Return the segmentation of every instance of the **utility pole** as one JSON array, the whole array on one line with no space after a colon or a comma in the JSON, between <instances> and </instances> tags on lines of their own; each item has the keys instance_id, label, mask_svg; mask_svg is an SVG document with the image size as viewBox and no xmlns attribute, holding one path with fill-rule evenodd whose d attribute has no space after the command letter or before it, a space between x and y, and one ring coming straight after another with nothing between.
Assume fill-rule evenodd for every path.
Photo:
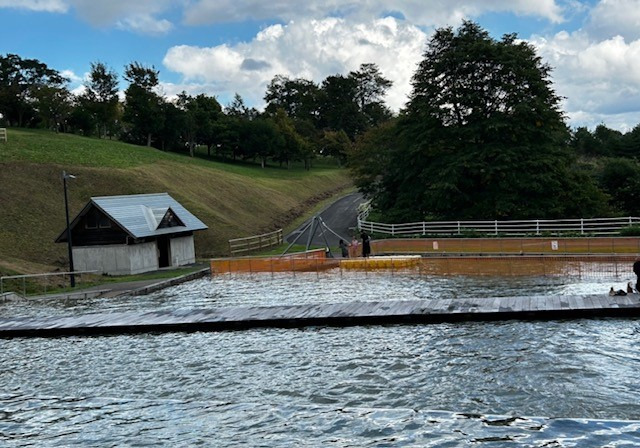
<instances>
[{"instance_id":1,"label":"utility pole","mask_svg":"<svg viewBox=\"0 0 640 448\"><path fill-rule=\"evenodd\" d=\"M68 201L67 186L67 178L75 179L75 176L67 173L64 170L62 174L63 181L64 193L65 209L67 230L68 250L69 263L70 279L70 285L72 288L75 287L75 280L73 258L71 233L69 215Z\"/></svg>"}]
</instances>

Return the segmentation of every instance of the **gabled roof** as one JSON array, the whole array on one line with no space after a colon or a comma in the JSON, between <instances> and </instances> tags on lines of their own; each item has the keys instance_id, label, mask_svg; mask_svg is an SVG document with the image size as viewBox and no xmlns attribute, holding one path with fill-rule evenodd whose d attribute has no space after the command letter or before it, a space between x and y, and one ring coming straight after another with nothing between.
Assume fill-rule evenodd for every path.
<instances>
[{"instance_id":1,"label":"gabled roof","mask_svg":"<svg viewBox=\"0 0 640 448\"><path fill-rule=\"evenodd\" d=\"M85 214L94 206L100 210L111 219L133 238L141 238L208 229L209 228L167 193L159 193L157 194L147 194L112 196L92 197L90 201L74 219L70 225L71 230ZM66 241L66 230L57 238L57 242ZM166 225L168 220L174 225ZM162 226L164 217L168 218ZM177 219L170 219L172 216Z\"/></svg>"}]
</instances>

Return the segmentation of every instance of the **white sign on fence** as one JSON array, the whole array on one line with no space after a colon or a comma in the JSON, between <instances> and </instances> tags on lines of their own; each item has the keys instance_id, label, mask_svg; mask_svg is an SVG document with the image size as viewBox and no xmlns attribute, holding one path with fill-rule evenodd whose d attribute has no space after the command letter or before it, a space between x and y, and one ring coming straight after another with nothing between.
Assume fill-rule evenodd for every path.
<instances>
[{"instance_id":1,"label":"white sign on fence","mask_svg":"<svg viewBox=\"0 0 640 448\"><path fill-rule=\"evenodd\" d=\"M558 241L554 240L555 241L551 241L551 249L555 251L559 250L558 249Z\"/></svg>"},{"instance_id":2,"label":"white sign on fence","mask_svg":"<svg viewBox=\"0 0 640 448\"><path fill-rule=\"evenodd\" d=\"M438 250L439 248L438 242L437 241L433 241L433 250Z\"/></svg>"}]
</instances>

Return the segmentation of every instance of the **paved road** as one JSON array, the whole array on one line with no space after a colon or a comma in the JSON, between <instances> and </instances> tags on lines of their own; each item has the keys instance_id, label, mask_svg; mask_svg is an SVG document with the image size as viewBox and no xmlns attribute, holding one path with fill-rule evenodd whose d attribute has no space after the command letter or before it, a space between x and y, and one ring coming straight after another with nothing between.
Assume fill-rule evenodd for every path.
<instances>
[{"instance_id":1,"label":"paved road","mask_svg":"<svg viewBox=\"0 0 640 448\"><path fill-rule=\"evenodd\" d=\"M353 235L353 230L357 224L357 208L364 200L361 193L353 193L339 199L324 210L319 215L327 226L337 234L349 241ZM310 220L307 220L297 229L285 237L286 242L291 243L301 233L303 228L308 225ZM337 246L339 238L330 232L326 231L324 233L330 246ZM312 244L317 245L324 245L324 240L321 235L319 228L315 233L312 240ZM308 237L309 229L301 234L303 235L298 239L297 244L306 245Z\"/></svg>"}]
</instances>

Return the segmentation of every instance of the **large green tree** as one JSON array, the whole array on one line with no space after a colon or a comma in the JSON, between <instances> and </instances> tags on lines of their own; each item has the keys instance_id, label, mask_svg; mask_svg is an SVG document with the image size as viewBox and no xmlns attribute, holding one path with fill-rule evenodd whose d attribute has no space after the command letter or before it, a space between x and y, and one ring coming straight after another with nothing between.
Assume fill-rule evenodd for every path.
<instances>
[{"instance_id":1,"label":"large green tree","mask_svg":"<svg viewBox=\"0 0 640 448\"><path fill-rule=\"evenodd\" d=\"M319 95L320 91L319 87L311 81L302 78L292 79L282 75L277 75L272 80L268 86L264 98L267 103L266 109L266 113L270 115L274 115L278 109L284 110L289 117L295 120L306 121L316 125L318 120Z\"/></svg>"},{"instance_id":2,"label":"large green tree","mask_svg":"<svg viewBox=\"0 0 640 448\"><path fill-rule=\"evenodd\" d=\"M512 33L497 41L475 23L465 22L456 32L451 28L438 29L428 44L422 61L413 78L413 92L398 124L398 141L390 157L390 164L374 194L378 205L392 219L506 219L584 216L602 212L603 197L587 176L574 169L574 153L567 148L569 133L559 106L560 100L551 87L550 67L544 64L531 45L520 41Z\"/></svg>"},{"instance_id":3,"label":"large green tree","mask_svg":"<svg viewBox=\"0 0 640 448\"><path fill-rule=\"evenodd\" d=\"M83 94L85 107L87 107L94 117L98 128L98 137L105 137L107 134L112 135L115 128L115 123L118 117L119 108L118 87L118 76L116 72L105 64L101 62L91 63L91 68L88 79L85 84L85 91Z\"/></svg>"},{"instance_id":4,"label":"large green tree","mask_svg":"<svg viewBox=\"0 0 640 448\"><path fill-rule=\"evenodd\" d=\"M36 59L24 59L14 54L8 54L4 56L0 54L0 112L10 125L18 126L33 125L37 120L37 112L38 92L42 93L42 89L47 87L60 89L69 81L58 72L50 68L45 64Z\"/></svg>"},{"instance_id":5,"label":"large green tree","mask_svg":"<svg viewBox=\"0 0 640 448\"><path fill-rule=\"evenodd\" d=\"M155 68L144 66L136 62L126 65L124 78L130 83L125 92L125 104L123 118L129 125L127 139L133 143L144 144L151 146L153 136L161 132L164 127L163 119L164 117L162 104L165 100L154 91L159 82L159 73Z\"/></svg>"},{"instance_id":6,"label":"large green tree","mask_svg":"<svg viewBox=\"0 0 640 448\"><path fill-rule=\"evenodd\" d=\"M355 97L356 102L359 106L360 112L368 126L374 126L389 120L392 116L391 112L384 103L383 99L388 89L392 86L392 82L384 77L376 64L370 63L365 63L360 66L358 70L350 73L348 76L356 82Z\"/></svg>"}]
</instances>

